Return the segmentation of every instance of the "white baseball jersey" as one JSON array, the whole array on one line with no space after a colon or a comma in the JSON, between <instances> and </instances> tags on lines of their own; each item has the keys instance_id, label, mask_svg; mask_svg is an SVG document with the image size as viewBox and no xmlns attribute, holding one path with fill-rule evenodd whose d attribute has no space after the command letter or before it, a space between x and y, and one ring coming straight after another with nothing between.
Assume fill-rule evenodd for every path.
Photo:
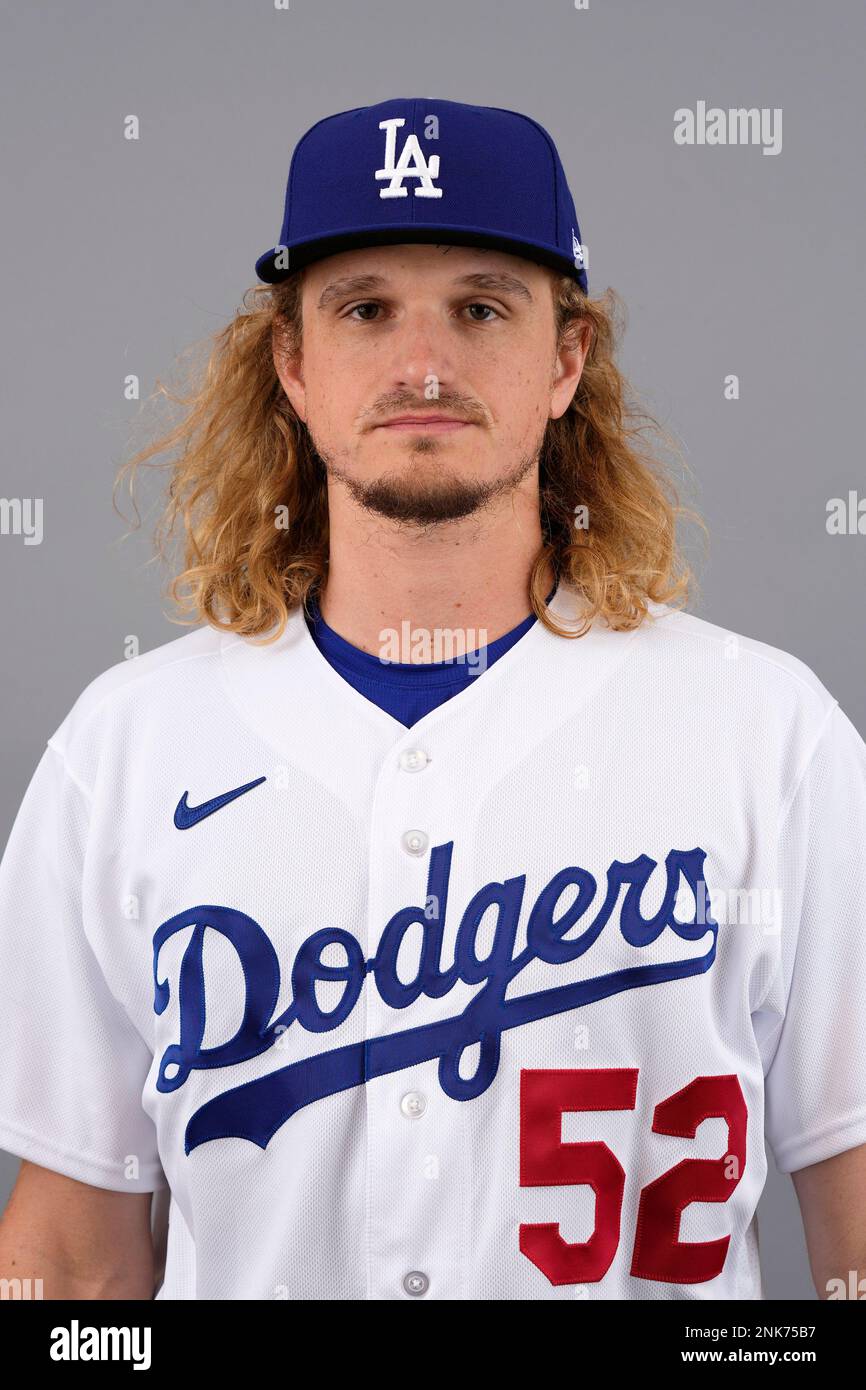
<instances>
[{"instance_id":1,"label":"white baseball jersey","mask_svg":"<svg viewBox=\"0 0 866 1390\"><path fill-rule=\"evenodd\" d=\"M99 1188L171 1191L171 1217L164 1299L758 1299L762 1294L754 1214L768 1171L764 1137L785 1173L866 1141L866 745L836 701L798 658L657 604L651 622L623 634L599 624L577 641L556 636L539 623L463 690L408 729L350 687L319 652L299 611L269 647L204 626L104 673L87 686L51 738L25 794L0 867L0 1146ZM551 609L567 622L579 611L575 592L560 584Z\"/></svg>"}]
</instances>

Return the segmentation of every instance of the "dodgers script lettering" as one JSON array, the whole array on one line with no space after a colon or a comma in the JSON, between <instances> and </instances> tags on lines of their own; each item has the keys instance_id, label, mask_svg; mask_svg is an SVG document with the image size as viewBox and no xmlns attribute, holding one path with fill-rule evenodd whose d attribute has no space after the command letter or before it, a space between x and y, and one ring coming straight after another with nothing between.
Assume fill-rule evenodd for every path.
<instances>
[{"instance_id":1,"label":"dodgers script lettering","mask_svg":"<svg viewBox=\"0 0 866 1390\"><path fill-rule=\"evenodd\" d=\"M527 875L487 884L472 897L458 926L453 963L443 971L441 955L454 841L431 850L426 901L438 906L431 915L415 905L398 910L384 928L375 957L367 961L358 940L340 927L315 931L299 947L291 970L293 1001L281 1016L273 1018L280 988L279 958L266 931L246 913L222 906L200 905L174 915L157 929L153 937L154 1009L161 1016L171 998L169 983L159 978L159 954L164 943L177 932L191 929L178 978L180 1041L164 1049L156 1089L169 1093L182 1086L193 1070L230 1067L266 1052L291 1027L325 1034L339 1027L354 1009L369 973L382 1000L396 1010L408 1009L418 997L445 997L458 981L481 986L463 1012L433 1023L326 1050L215 1096L191 1115L184 1140L187 1154L206 1141L229 1136L245 1138L265 1148L277 1130L301 1108L321 1098L381 1076L437 1058L441 1089L454 1100L469 1101L486 1090L497 1075L502 1032L626 991L706 972L715 958L718 925L710 916L703 872L705 850L670 851L665 860L666 889L659 911L647 920L640 913L640 897L657 863L645 854L629 862L613 861L607 872L607 894L595 918L579 935L566 939L566 934L585 914L596 897L596 879L583 867L564 867L545 885L528 915L525 949L514 955ZM565 966L587 954L610 918L624 885L627 890L619 912L619 930L625 941L639 952L667 929L689 943L711 934L709 949L701 956L637 965L505 999L508 986L535 960ZM219 932L235 950L246 982L243 1018L235 1035L217 1047L202 1048L207 1008L202 946L207 928ZM397 957L406 932L420 923L423 937L417 977L407 984L397 976ZM314 985L323 980L343 983L339 1004L329 1011L320 1009ZM674 917L681 875L695 895L695 915L689 922ZM492 948L483 960L476 953L478 930L489 908L496 911ZM477 1068L470 1079L459 1074L464 1049L479 1044ZM336 943L345 953L345 964L325 965L322 953ZM576 895L558 917L555 911L563 895L576 888Z\"/></svg>"}]
</instances>

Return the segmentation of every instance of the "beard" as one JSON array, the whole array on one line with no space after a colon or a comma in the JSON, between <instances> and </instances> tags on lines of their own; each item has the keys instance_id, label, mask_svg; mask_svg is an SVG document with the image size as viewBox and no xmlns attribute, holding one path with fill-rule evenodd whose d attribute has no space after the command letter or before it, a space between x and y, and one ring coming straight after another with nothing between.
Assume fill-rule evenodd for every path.
<instances>
[{"instance_id":1,"label":"beard","mask_svg":"<svg viewBox=\"0 0 866 1390\"><path fill-rule=\"evenodd\" d=\"M401 470L370 481L348 474L333 458L316 445L316 451L328 480L341 483L357 505L367 512L378 517L416 527L427 527L459 520L481 511L493 501L517 489L537 462L540 448L526 454L505 474L493 480L483 480L436 473L435 466L438 449L436 439L420 437L414 442L412 453ZM418 466L416 458L428 455L428 467Z\"/></svg>"}]
</instances>

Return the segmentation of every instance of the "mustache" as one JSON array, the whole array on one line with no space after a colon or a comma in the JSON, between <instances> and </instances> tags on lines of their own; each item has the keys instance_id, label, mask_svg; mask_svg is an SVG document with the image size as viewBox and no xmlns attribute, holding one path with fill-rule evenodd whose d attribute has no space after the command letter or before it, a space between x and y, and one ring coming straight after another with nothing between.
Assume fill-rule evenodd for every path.
<instances>
[{"instance_id":1,"label":"mustache","mask_svg":"<svg viewBox=\"0 0 866 1390\"><path fill-rule=\"evenodd\" d=\"M399 415L408 415L421 417L446 415L467 423L482 424L486 422L486 414L478 403L462 398L442 398L418 401L414 399L392 398L387 404L375 408L362 418L369 428L373 428L387 420Z\"/></svg>"}]
</instances>

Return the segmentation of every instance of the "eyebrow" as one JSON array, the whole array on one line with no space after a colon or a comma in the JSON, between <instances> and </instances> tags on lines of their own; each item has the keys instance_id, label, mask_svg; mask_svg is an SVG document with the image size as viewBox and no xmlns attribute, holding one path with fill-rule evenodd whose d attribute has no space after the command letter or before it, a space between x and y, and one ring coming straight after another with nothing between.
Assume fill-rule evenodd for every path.
<instances>
[{"instance_id":1,"label":"eyebrow","mask_svg":"<svg viewBox=\"0 0 866 1390\"><path fill-rule=\"evenodd\" d=\"M461 287L513 296L532 304L533 297L528 287L517 277L506 272L485 271L467 274L455 280L454 284ZM342 278L330 283L322 290L317 307L322 310L335 299L371 293L386 287L388 282L383 276L369 274Z\"/></svg>"}]
</instances>

